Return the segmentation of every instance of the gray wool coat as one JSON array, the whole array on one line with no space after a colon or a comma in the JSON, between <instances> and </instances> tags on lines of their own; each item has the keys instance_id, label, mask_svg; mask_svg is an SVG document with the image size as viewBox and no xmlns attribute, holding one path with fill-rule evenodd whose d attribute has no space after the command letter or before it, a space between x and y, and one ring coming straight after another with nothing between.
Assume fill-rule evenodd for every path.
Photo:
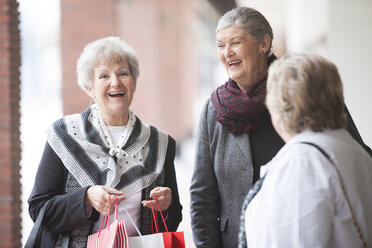
<instances>
[{"instance_id":1,"label":"gray wool coat","mask_svg":"<svg viewBox=\"0 0 372 248\"><path fill-rule=\"evenodd\" d=\"M242 204L254 181L259 178L259 166L268 162L284 144L271 125L270 117L267 111L263 114L254 132L247 134L235 135L230 132L216 120L216 112L212 103L209 99L201 114L198 132L195 165L190 189L191 199L191 217L193 236L196 247L211 248L225 247L229 248L238 247L238 238L239 220Z\"/></svg>"}]
</instances>

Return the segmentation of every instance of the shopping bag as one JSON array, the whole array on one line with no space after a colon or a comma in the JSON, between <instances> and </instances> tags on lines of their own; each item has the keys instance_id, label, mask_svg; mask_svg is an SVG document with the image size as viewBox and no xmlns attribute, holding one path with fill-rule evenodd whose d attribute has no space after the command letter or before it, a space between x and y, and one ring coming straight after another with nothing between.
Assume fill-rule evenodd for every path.
<instances>
[{"instance_id":1,"label":"shopping bag","mask_svg":"<svg viewBox=\"0 0 372 248\"><path fill-rule=\"evenodd\" d=\"M129 237L129 248L185 248L184 233L182 232L164 232L162 233L158 233L140 236L133 237Z\"/></svg>"},{"instance_id":2,"label":"shopping bag","mask_svg":"<svg viewBox=\"0 0 372 248\"><path fill-rule=\"evenodd\" d=\"M180 232L165 232L161 233L163 234L164 247L167 248L185 248L184 234L183 231L178 231Z\"/></svg>"},{"instance_id":3,"label":"shopping bag","mask_svg":"<svg viewBox=\"0 0 372 248\"><path fill-rule=\"evenodd\" d=\"M151 220L152 226L155 225L156 233L152 232L154 233L147 235L143 235L138 231L139 236L133 237L128 237L128 247L131 248L185 248L184 234L182 231L178 232L169 232L164 219L163 215L161 211L160 212L161 217L162 217L166 232L160 233L159 230L159 225L157 216L157 212L155 211L152 202L151 204L152 208L151 209ZM129 216L129 218L137 231L135 224ZM158 203L156 199L159 209L160 208ZM125 210L127 214L129 213Z\"/></svg>"},{"instance_id":4,"label":"shopping bag","mask_svg":"<svg viewBox=\"0 0 372 248\"><path fill-rule=\"evenodd\" d=\"M118 221L117 210L117 198L116 201L116 207L115 209L116 219L110 226L109 220L109 216L105 216L102 221L99 232L88 236L87 244L87 248L128 248L128 239L127 235L124 221ZM110 213L110 203L108 212ZM109 197L109 203L110 201L110 195ZM102 226L104 228L102 231Z\"/></svg>"},{"instance_id":5,"label":"shopping bag","mask_svg":"<svg viewBox=\"0 0 372 248\"><path fill-rule=\"evenodd\" d=\"M120 220L120 222L116 220L116 221L100 232L88 236L87 247L88 248L128 248L127 236L126 235L124 222Z\"/></svg>"}]
</instances>

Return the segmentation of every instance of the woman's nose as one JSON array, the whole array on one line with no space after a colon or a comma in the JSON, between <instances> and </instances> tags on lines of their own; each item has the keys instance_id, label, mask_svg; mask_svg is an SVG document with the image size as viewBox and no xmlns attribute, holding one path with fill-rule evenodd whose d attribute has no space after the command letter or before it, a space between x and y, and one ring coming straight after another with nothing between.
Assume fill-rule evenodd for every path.
<instances>
[{"instance_id":1,"label":"woman's nose","mask_svg":"<svg viewBox=\"0 0 372 248\"><path fill-rule=\"evenodd\" d=\"M224 55L226 57L230 57L233 53L233 52L230 46L226 46L225 48Z\"/></svg>"},{"instance_id":2,"label":"woman's nose","mask_svg":"<svg viewBox=\"0 0 372 248\"><path fill-rule=\"evenodd\" d=\"M111 84L110 82L111 87L117 87L119 83L119 81L116 75L115 75L111 77Z\"/></svg>"}]
</instances>

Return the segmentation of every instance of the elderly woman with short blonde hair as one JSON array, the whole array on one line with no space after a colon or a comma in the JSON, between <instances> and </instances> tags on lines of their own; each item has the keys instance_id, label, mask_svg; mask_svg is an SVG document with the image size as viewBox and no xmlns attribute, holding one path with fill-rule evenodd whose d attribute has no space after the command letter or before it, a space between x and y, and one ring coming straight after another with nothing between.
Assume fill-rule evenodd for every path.
<instances>
[{"instance_id":1,"label":"elderly woman with short blonde hair","mask_svg":"<svg viewBox=\"0 0 372 248\"><path fill-rule=\"evenodd\" d=\"M128 236L137 236L136 227L131 223L130 217L143 234L151 233L150 207L153 202L156 210L163 210L166 215L166 222L169 231L175 231L182 218L174 166L175 150L175 140L165 132L141 121L130 109L137 85L139 74L139 65L136 53L126 42L118 37L107 37L89 43L84 49L77 63L78 84L91 98L94 104L82 113L66 116L52 124L48 132L47 141L36 176L34 185L29 201L29 210L31 218L35 220L43 206L46 205L41 242L41 247L79 247L86 247L88 235L99 231L103 216L111 215L110 219L114 222L115 197L118 203L118 220L126 220ZM163 222L159 217L160 229L165 231ZM158 200L159 206L154 202Z\"/></svg>"},{"instance_id":2,"label":"elderly woman with short blonde hair","mask_svg":"<svg viewBox=\"0 0 372 248\"><path fill-rule=\"evenodd\" d=\"M266 99L266 103L273 119L273 114L278 115L276 123L279 127L287 132L294 133L298 133L308 129L316 132L321 131L326 128L331 129L345 128L347 124L344 108L343 89L341 80L335 65L322 57L315 55L310 55L295 54L283 56L285 63L280 61L275 67L270 68L270 81L267 87L268 92L273 92ZM301 68L295 63L303 63Z\"/></svg>"},{"instance_id":3,"label":"elderly woman with short blonde hair","mask_svg":"<svg viewBox=\"0 0 372 248\"><path fill-rule=\"evenodd\" d=\"M247 247L365 247L372 239L372 200L370 196L372 185L372 158L353 138L346 130L346 116L344 111L343 86L336 66L328 60L316 54L291 54L284 56L273 63L269 70L266 102L271 115L274 128L286 143L278 153L266 166L261 179L247 197L248 205L244 213ZM245 247L242 243L239 247Z\"/></svg>"}]
</instances>

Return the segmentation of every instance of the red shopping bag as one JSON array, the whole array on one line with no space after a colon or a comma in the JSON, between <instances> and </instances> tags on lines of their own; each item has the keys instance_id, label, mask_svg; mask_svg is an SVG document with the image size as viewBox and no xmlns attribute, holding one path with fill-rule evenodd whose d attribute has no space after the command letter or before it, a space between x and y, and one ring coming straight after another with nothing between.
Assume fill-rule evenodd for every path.
<instances>
[{"instance_id":1,"label":"red shopping bag","mask_svg":"<svg viewBox=\"0 0 372 248\"><path fill-rule=\"evenodd\" d=\"M152 227L155 225L156 233L154 233L153 227L152 230L152 234L147 235L143 235L143 236L139 233L140 236L133 237L129 237L129 248L185 248L184 233L182 232L169 232L165 221L161 211L160 212L166 231L167 232L159 233L159 225L157 217L157 213L154 208L151 202L152 207L151 212L151 219ZM158 203L156 199L159 209L160 208Z\"/></svg>"},{"instance_id":2,"label":"red shopping bag","mask_svg":"<svg viewBox=\"0 0 372 248\"><path fill-rule=\"evenodd\" d=\"M116 201L116 208L115 210L116 218L115 222L110 225L109 220L109 215L104 217L101 224L99 232L88 236L87 244L87 248L128 248L128 239L127 235L124 221L118 221L117 210L117 198ZM104 222L105 223L103 231L102 229ZM108 212L110 213L110 204ZM109 203L110 201L110 195L109 197Z\"/></svg>"},{"instance_id":3,"label":"red shopping bag","mask_svg":"<svg viewBox=\"0 0 372 248\"><path fill-rule=\"evenodd\" d=\"M185 248L184 233L182 232L164 232L163 234L162 232L164 244L164 248Z\"/></svg>"}]
</instances>

